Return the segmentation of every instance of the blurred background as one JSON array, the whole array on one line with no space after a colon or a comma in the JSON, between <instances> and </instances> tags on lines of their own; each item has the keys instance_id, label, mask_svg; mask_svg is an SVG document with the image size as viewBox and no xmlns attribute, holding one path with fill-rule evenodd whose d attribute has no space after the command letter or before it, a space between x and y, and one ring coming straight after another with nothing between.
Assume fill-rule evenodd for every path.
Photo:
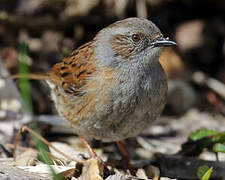
<instances>
[{"instance_id":1,"label":"blurred background","mask_svg":"<svg viewBox=\"0 0 225 180\"><path fill-rule=\"evenodd\" d=\"M43 73L49 70L51 66L58 62L72 51L84 43L90 41L99 30L116 21L129 17L144 17L149 19L155 23L161 30L165 36L178 43L178 47L174 48L166 48L159 59L168 76L169 82L169 90L168 103L163 113L163 117L177 118L181 117L185 117L189 111L195 109L196 114L193 116L198 117L197 114L207 112L214 121L218 116L224 120L225 110L225 0L219 0L112 0L0 0L0 70L2 75L22 73ZM12 131L5 133L9 135L22 124L30 121L36 117L40 120L43 115L57 115L54 106L49 97L49 91L46 85L37 81L28 81L21 80L17 81L7 81L7 83L0 81L0 116L2 131L4 132L11 119L13 122ZM33 116L24 119L24 112ZM16 89L16 85L20 90L20 96ZM204 115L202 121L207 119ZM4 135L1 139L6 140ZM196 121L201 120L195 117Z\"/></svg>"}]
</instances>

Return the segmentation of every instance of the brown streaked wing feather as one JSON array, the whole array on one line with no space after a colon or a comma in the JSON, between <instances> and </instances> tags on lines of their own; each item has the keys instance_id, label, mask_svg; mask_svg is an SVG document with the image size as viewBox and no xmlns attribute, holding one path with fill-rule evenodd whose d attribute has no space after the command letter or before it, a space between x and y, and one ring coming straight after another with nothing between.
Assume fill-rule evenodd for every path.
<instances>
[{"instance_id":1,"label":"brown streaked wing feather","mask_svg":"<svg viewBox=\"0 0 225 180\"><path fill-rule=\"evenodd\" d=\"M87 77L95 71L95 67L94 64L95 64L93 56L94 51L93 48L90 48L92 42L88 42L71 53L71 55L64 59L60 62L54 65L50 71L48 73L49 76L51 81L57 85L63 88L65 92L76 95L82 95L82 91L81 93L80 90L86 83L86 81Z\"/></svg>"}]
</instances>

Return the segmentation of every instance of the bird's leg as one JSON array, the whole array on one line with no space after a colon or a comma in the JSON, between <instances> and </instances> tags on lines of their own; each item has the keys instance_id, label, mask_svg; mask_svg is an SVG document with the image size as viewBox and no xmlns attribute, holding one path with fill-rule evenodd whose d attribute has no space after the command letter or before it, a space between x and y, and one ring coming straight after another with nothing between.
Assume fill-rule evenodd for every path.
<instances>
[{"instance_id":1,"label":"bird's leg","mask_svg":"<svg viewBox=\"0 0 225 180\"><path fill-rule=\"evenodd\" d=\"M122 158L123 168L124 170L131 169L131 167L129 155L127 151L124 147L121 141L116 141L117 146L121 154Z\"/></svg>"},{"instance_id":2,"label":"bird's leg","mask_svg":"<svg viewBox=\"0 0 225 180\"><path fill-rule=\"evenodd\" d=\"M83 144L87 149L89 154L91 157L91 158L95 158L98 159L101 164L103 164L104 168L105 168L109 171L112 171L110 170L109 170L107 166L112 166L110 167L115 168L111 165L113 164L110 164L106 162L105 162L100 158L98 157L94 150L93 150L89 144L86 139L85 139L80 136L79 137L81 140Z\"/></svg>"},{"instance_id":3,"label":"bird's leg","mask_svg":"<svg viewBox=\"0 0 225 180\"><path fill-rule=\"evenodd\" d=\"M89 144L86 139L85 139L80 136L79 137L81 140L83 144L87 149L89 154L92 158L96 158L97 156L97 155L94 151Z\"/></svg>"}]
</instances>

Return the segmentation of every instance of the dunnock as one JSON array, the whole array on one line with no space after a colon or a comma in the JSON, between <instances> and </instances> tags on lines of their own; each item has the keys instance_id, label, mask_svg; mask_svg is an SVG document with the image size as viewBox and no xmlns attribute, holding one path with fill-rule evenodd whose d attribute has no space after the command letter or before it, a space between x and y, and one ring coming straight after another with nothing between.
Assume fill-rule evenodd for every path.
<instances>
[{"instance_id":1,"label":"dunnock","mask_svg":"<svg viewBox=\"0 0 225 180\"><path fill-rule=\"evenodd\" d=\"M46 80L51 90L51 96L60 115L71 124L77 134L86 139L97 139L108 142L111 141L119 141L126 138L138 135L152 123L161 113L166 103L167 95L167 79L163 69L158 61L162 47L176 45L176 43L164 38L157 26L147 19L141 18L128 18L114 23L103 29L97 34L93 40L80 47L69 56L53 66L51 70L47 73Z\"/></svg>"},{"instance_id":2,"label":"dunnock","mask_svg":"<svg viewBox=\"0 0 225 180\"><path fill-rule=\"evenodd\" d=\"M71 55L53 66L50 71L43 75L30 74L27 78L34 79L45 80L51 89L51 96L60 115L71 124L75 131L81 138L92 156L96 156L84 139L96 139L108 142L111 141L117 141L118 146L126 160L128 155L125 150L118 141L140 134L145 129L160 115L166 103L167 95L167 79L164 71L158 61L162 47L176 45L176 43L163 36L157 26L147 19L141 18L127 18L116 22L101 30L92 41L88 42L71 53ZM12 78L20 77L16 75Z\"/></svg>"}]
</instances>

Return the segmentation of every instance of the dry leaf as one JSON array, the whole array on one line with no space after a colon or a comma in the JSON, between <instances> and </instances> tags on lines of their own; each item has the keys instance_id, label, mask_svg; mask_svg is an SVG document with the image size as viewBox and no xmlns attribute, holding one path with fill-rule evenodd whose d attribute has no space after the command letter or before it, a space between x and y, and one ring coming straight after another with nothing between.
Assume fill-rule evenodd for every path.
<instances>
[{"instance_id":1,"label":"dry leaf","mask_svg":"<svg viewBox=\"0 0 225 180\"><path fill-rule=\"evenodd\" d=\"M68 145L64 143L58 142L51 142L52 145L59 150L63 152L66 152L66 156L67 155L76 159L78 159L83 160L81 156L81 153L85 155L87 155L83 153L75 150L75 149ZM50 147L50 153L54 156L59 159L63 162L66 163L67 161L67 159L63 156Z\"/></svg>"},{"instance_id":2,"label":"dry leaf","mask_svg":"<svg viewBox=\"0 0 225 180\"><path fill-rule=\"evenodd\" d=\"M51 173L49 165L45 164L38 164L40 165L32 166L18 166L18 168L23 169L25 171L32 173L36 173L40 174L45 177L51 177L52 175L52 171ZM67 171L67 172L72 171L76 170L75 169L75 167L62 166L56 165L50 165L54 170L56 173L57 174L62 174Z\"/></svg>"},{"instance_id":3,"label":"dry leaf","mask_svg":"<svg viewBox=\"0 0 225 180\"><path fill-rule=\"evenodd\" d=\"M16 166L31 166L35 165L35 160L37 159L38 155L38 151L30 148L26 150L21 154L16 157L16 163L15 161Z\"/></svg>"},{"instance_id":4,"label":"dry leaf","mask_svg":"<svg viewBox=\"0 0 225 180\"><path fill-rule=\"evenodd\" d=\"M143 170L145 169L138 169L136 173L136 176L139 178L144 179L142 180L146 179L147 180L148 178L146 175L145 171Z\"/></svg>"},{"instance_id":5,"label":"dry leaf","mask_svg":"<svg viewBox=\"0 0 225 180\"><path fill-rule=\"evenodd\" d=\"M148 176L148 177L153 179L154 180L159 180L160 174L159 168L154 166L151 166L151 165L145 168L146 175Z\"/></svg>"},{"instance_id":6,"label":"dry leaf","mask_svg":"<svg viewBox=\"0 0 225 180\"><path fill-rule=\"evenodd\" d=\"M73 178L74 172L77 170L74 168L70 168L72 169L68 169L64 171L63 170L60 174L59 172L60 177L62 177L66 179L67 179L71 178L69 179Z\"/></svg>"},{"instance_id":7,"label":"dry leaf","mask_svg":"<svg viewBox=\"0 0 225 180\"><path fill-rule=\"evenodd\" d=\"M101 177L103 173L103 168L104 170L103 164L96 158L92 158L88 160L87 161L86 165L85 163L82 171L82 179L89 180L103 180L103 178Z\"/></svg>"}]
</instances>

